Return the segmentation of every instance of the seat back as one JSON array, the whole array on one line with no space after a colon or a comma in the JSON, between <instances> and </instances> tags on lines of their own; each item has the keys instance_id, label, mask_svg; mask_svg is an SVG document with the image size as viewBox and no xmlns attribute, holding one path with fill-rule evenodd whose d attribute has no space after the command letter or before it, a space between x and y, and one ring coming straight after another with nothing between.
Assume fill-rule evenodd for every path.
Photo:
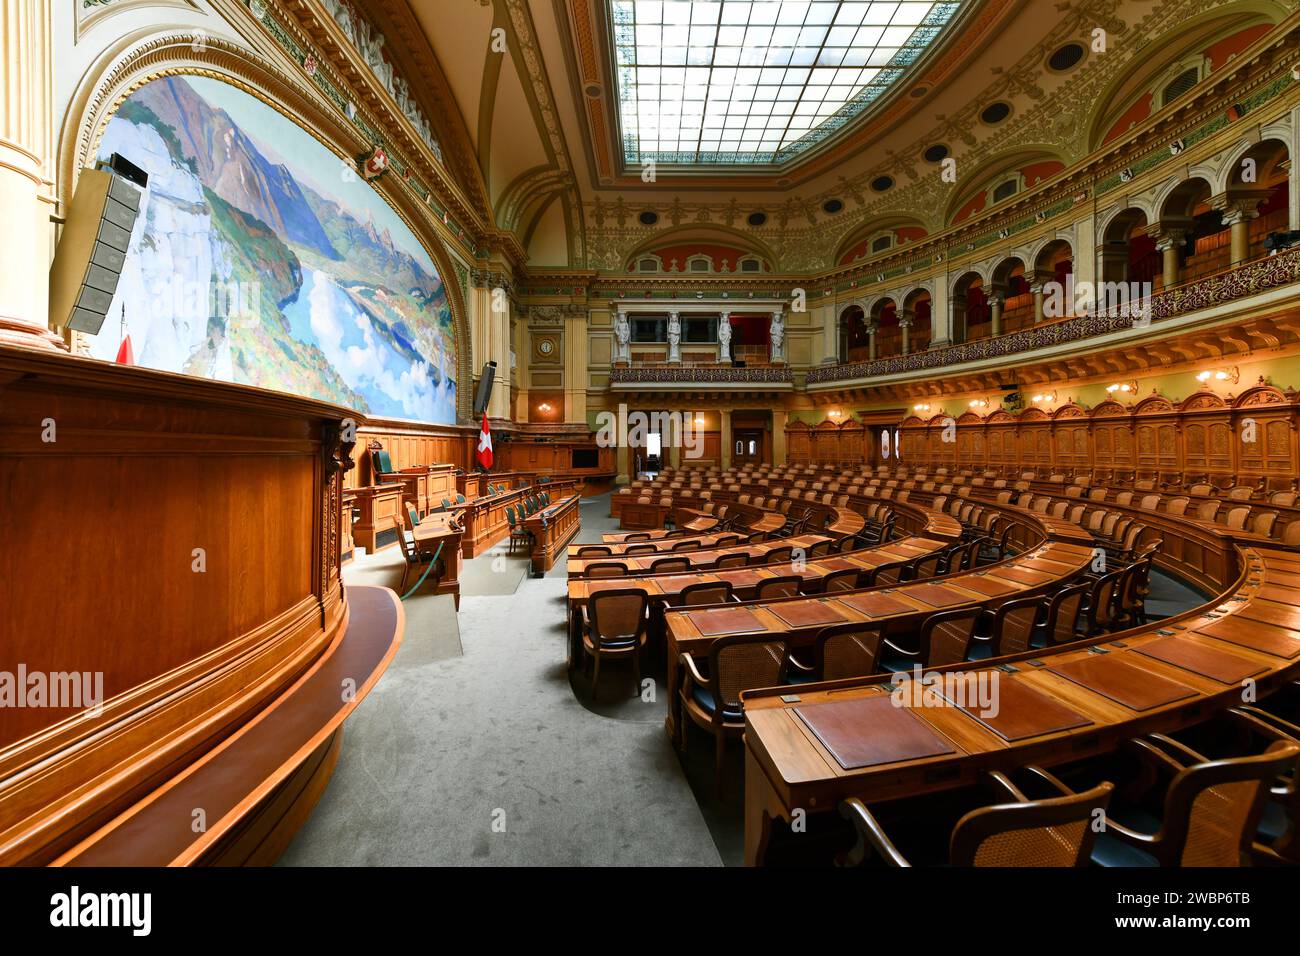
<instances>
[{"instance_id":1,"label":"seat back","mask_svg":"<svg viewBox=\"0 0 1300 956\"><path fill-rule=\"evenodd\" d=\"M609 556L613 553L611 548L607 546L586 546L578 549L576 557L581 558L604 556Z\"/></svg>"},{"instance_id":2,"label":"seat back","mask_svg":"<svg viewBox=\"0 0 1300 956\"><path fill-rule=\"evenodd\" d=\"M927 617L922 625L918 643L920 660L925 667L935 667L965 661L969 652L970 645L981 610L977 607L940 612Z\"/></svg>"},{"instance_id":3,"label":"seat back","mask_svg":"<svg viewBox=\"0 0 1300 956\"><path fill-rule=\"evenodd\" d=\"M855 622L846 622L823 628L818 634L814 647L815 669L822 680L835 680L853 677L870 676L876 672L883 635L883 625L879 623Z\"/></svg>"},{"instance_id":4,"label":"seat back","mask_svg":"<svg viewBox=\"0 0 1300 956\"><path fill-rule=\"evenodd\" d=\"M586 565L584 576L588 578L603 577L615 577L626 576L628 572L627 564L620 562L593 562Z\"/></svg>"},{"instance_id":5,"label":"seat back","mask_svg":"<svg viewBox=\"0 0 1300 956\"><path fill-rule=\"evenodd\" d=\"M1079 617L1090 590L1090 584L1079 584L1060 589L1053 594L1048 604L1045 628L1047 645L1052 645L1071 642L1080 639L1077 630Z\"/></svg>"},{"instance_id":6,"label":"seat back","mask_svg":"<svg viewBox=\"0 0 1300 956\"><path fill-rule=\"evenodd\" d=\"M590 597L587 608L593 643L599 646L611 644L625 644L638 640L644 633L647 621L648 596L644 590L636 588L617 588L597 592Z\"/></svg>"},{"instance_id":7,"label":"seat back","mask_svg":"<svg viewBox=\"0 0 1300 956\"><path fill-rule=\"evenodd\" d=\"M1276 778L1294 768L1300 749L1296 743L1276 742L1262 754L1199 763L1182 769L1173 779L1166 795L1161 839L1169 845L1163 861L1169 865L1194 866L1239 866L1248 860L1250 849L1268 791Z\"/></svg>"},{"instance_id":8,"label":"seat back","mask_svg":"<svg viewBox=\"0 0 1300 956\"><path fill-rule=\"evenodd\" d=\"M676 603L680 606L693 606L726 603L731 600L733 588L730 582L721 581L719 582L701 582L689 585L682 589Z\"/></svg>"},{"instance_id":9,"label":"seat back","mask_svg":"<svg viewBox=\"0 0 1300 956\"><path fill-rule=\"evenodd\" d=\"M832 592L853 590L857 588L861 572L855 569L850 568L835 571L825 577L823 584L823 592Z\"/></svg>"},{"instance_id":10,"label":"seat back","mask_svg":"<svg viewBox=\"0 0 1300 956\"><path fill-rule=\"evenodd\" d=\"M908 566L908 562L894 562L877 567L870 572L870 582L867 586L890 586L900 584L903 572Z\"/></svg>"},{"instance_id":11,"label":"seat back","mask_svg":"<svg viewBox=\"0 0 1300 956\"><path fill-rule=\"evenodd\" d=\"M759 583L756 590L756 596L758 600L766 600L778 598L797 597L802 580L799 576L790 575L771 578Z\"/></svg>"},{"instance_id":12,"label":"seat back","mask_svg":"<svg viewBox=\"0 0 1300 956\"><path fill-rule=\"evenodd\" d=\"M719 638L710 646L708 688L717 704L713 715L714 723L723 723L725 711L738 712L741 708L740 695L742 691L777 686L784 682L786 670L786 647L788 635L780 633L738 635Z\"/></svg>"},{"instance_id":13,"label":"seat back","mask_svg":"<svg viewBox=\"0 0 1300 956\"><path fill-rule=\"evenodd\" d=\"M1196 519L1211 522L1215 521L1221 504L1218 500L1211 500L1199 504L1196 508Z\"/></svg>"},{"instance_id":14,"label":"seat back","mask_svg":"<svg viewBox=\"0 0 1300 956\"><path fill-rule=\"evenodd\" d=\"M724 555L718 559L714 564L714 568L726 568L743 567L747 565L750 557L744 552L732 554Z\"/></svg>"},{"instance_id":15,"label":"seat back","mask_svg":"<svg viewBox=\"0 0 1300 956\"><path fill-rule=\"evenodd\" d=\"M764 563L771 564L787 563L792 560L793 548L789 546L781 546L768 551L764 557Z\"/></svg>"},{"instance_id":16,"label":"seat back","mask_svg":"<svg viewBox=\"0 0 1300 956\"><path fill-rule=\"evenodd\" d=\"M1122 568L1102 576L1093 584L1089 599L1088 617L1089 621L1088 634L1096 634L1109 630L1116 620L1116 590L1126 569Z\"/></svg>"},{"instance_id":17,"label":"seat back","mask_svg":"<svg viewBox=\"0 0 1300 956\"><path fill-rule=\"evenodd\" d=\"M951 837L949 859L954 866L1000 867L1065 867L1082 866L1088 863L1097 834L1093 826L1097 809L1106 810L1114 786L1107 781L1087 791L1048 799L1002 804L976 809L958 820Z\"/></svg>"},{"instance_id":18,"label":"seat back","mask_svg":"<svg viewBox=\"0 0 1300 956\"><path fill-rule=\"evenodd\" d=\"M1255 514L1251 519L1250 524L1250 532L1265 536L1271 535L1273 527L1279 514L1275 512L1263 512Z\"/></svg>"},{"instance_id":19,"label":"seat back","mask_svg":"<svg viewBox=\"0 0 1300 956\"><path fill-rule=\"evenodd\" d=\"M651 543L639 543L628 545L624 551L624 555L629 557L637 555L650 554L658 553L655 545Z\"/></svg>"},{"instance_id":20,"label":"seat back","mask_svg":"<svg viewBox=\"0 0 1300 956\"><path fill-rule=\"evenodd\" d=\"M994 615L992 656L998 656L1019 653L1030 650L1031 640L1039 614L1044 602L1040 597L1028 597L1005 602L998 607Z\"/></svg>"},{"instance_id":21,"label":"seat back","mask_svg":"<svg viewBox=\"0 0 1300 956\"><path fill-rule=\"evenodd\" d=\"M1228 511L1225 519L1225 523L1228 528L1238 530L1244 530L1250 513L1250 508L1247 506L1233 507Z\"/></svg>"}]
</instances>

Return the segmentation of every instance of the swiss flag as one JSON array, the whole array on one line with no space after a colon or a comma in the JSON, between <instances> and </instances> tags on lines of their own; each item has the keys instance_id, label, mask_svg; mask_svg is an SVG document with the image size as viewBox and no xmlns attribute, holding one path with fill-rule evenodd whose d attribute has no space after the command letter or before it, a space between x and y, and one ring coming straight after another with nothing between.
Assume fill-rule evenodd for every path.
<instances>
[{"instance_id":1,"label":"swiss flag","mask_svg":"<svg viewBox=\"0 0 1300 956\"><path fill-rule=\"evenodd\" d=\"M485 470L490 470L493 463L493 454L492 439L485 411L482 420L481 432L476 454L477 460Z\"/></svg>"}]
</instances>

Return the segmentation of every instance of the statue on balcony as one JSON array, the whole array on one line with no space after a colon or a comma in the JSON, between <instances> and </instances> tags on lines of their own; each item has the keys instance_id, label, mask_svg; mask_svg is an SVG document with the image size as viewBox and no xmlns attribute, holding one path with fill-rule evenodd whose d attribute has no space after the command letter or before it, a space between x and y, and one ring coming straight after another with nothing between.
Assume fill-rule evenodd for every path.
<instances>
[{"instance_id":1,"label":"statue on balcony","mask_svg":"<svg viewBox=\"0 0 1300 956\"><path fill-rule=\"evenodd\" d=\"M718 330L718 335L720 346L720 361L724 362L728 362L732 361L730 349L732 330L728 313L724 313L720 316Z\"/></svg>"},{"instance_id":2,"label":"statue on balcony","mask_svg":"<svg viewBox=\"0 0 1300 956\"><path fill-rule=\"evenodd\" d=\"M771 362L784 362L784 317L783 312L777 311L772 313L770 329L771 357Z\"/></svg>"},{"instance_id":3,"label":"statue on balcony","mask_svg":"<svg viewBox=\"0 0 1300 956\"><path fill-rule=\"evenodd\" d=\"M681 327L678 313L672 312L669 316L667 337L669 345L668 362L674 364L681 363L680 348Z\"/></svg>"},{"instance_id":4,"label":"statue on balcony","mask_svg":"<svg viewBox=\"0 0 1300 956\"><path fill-rule=\"evenodd\" d=\"M621 362L630 364L630 325L626 312L619 311L616 316L615 325L615 334L616 342L614 360L615 364Z\"/></svg>"}]
</instances>

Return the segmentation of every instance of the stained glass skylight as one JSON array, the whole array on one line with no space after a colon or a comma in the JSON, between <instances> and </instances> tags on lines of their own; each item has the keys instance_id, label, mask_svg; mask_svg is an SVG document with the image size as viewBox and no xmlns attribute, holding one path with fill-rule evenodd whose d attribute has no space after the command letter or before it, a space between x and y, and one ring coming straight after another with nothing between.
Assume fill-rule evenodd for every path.
<instances>
[{"instance_id":1,"label":"stained glass skylight","mask_svg":"<svg viewBox=\"0 0 1300 956\"><path fill-rule=\"evenodd\" d=\"M891 87L941 34L964 2L854 2L827 0L615 0L610 4L625 159L629 164L780 164L817 144L852 120Z\"/></svg>"}]
</instances>

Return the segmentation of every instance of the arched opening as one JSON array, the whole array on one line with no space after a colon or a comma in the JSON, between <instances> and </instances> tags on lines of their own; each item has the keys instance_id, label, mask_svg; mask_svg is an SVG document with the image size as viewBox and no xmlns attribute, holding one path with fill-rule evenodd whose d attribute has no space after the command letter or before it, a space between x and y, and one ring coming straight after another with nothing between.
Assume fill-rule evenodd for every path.
<instances>
[{"instance_id":1,"label":"arched opening","mask_svg":"<svg viewBox=\"0 0 1300 956\"><path fill-rule=\"evenodd\" d=\"M1221 209L1211 203L1212 189L1207 181L1198 176L1179 184L1165 200L1160 213L1158 245L1162 253L1162 288L1167 288L1224 270L1230 266L1230 233Z\"/></svg>"},{"instance_id":2,"label":"arched opening","mask_svg":"<svg viewBox=\"0 0 1300 956\"><path fill-rule=\"evenodd\" d=\"M1054 313L1058 311L1056 303L1067 301L1066 290L1070 289L1070 278L1073 272L1073 248L1067 240L1059 239L1049 243L1041 249L1035 258L1032 271L1029 276L1031 283L1032 312L1034 321L1038 322L1063 317ZM1046 293L1059 290L1059 299ZM1049 301L1054 305L1048 306Z\"/></svg>"},{"instance_id":3,"label":"arched opening","mask_svg":"<svg viewBox=\"0 0 1300 956\"><path fill-rule=\"evenodd\" d=\"M991 334L1002 334L1019 330L1034 325L1034 298L1031 291L1024 261L1018 257L1010 257L1002 262L995 268L991 285L992 292L990 303L995 326Z\"/></svg>"},{"instance_id":4,"label":"arched opening","mask_svg":"<svg viewBox=\"0 0 1300 956\"><path fill-rule=\"evenodd\" d=\"M1244 225L1238 227L1237 244L1231 257L1232 264L1264 257L1272 252L1264 244L1270 234L1290 231L1290 213L1289 174L1291 162L1286 144L1276 139L1268 139L1256 144L1236 162L1229 178L1227 197L1230 212L1235 211L1245 216ZM1244 228L1245 236L1239 235Z\"/></svg>"},{"instance_id":5,"label":"arched opening","mask_svg":"<svg viewBox=\"0 0 1300 956\"><path fill-rule=\"evenodd\" d=\"M855 304L845 309L840 315L839 324L839 359L840 363L863 361L869 358L869 338L866 328L865 316L862 308Z\"/></svg>"},{"instance_id":6,"label":"arched opening","mask_svg":"<svg viewBox=\"0 0 1300 956\"><path fill-rule=\"evenodd\" d=\"M989 337L991 333L991 314L983 277L978 273L972 271L960 276L955 285L952 300L952 334L954 343L967 342Z\"/></svg>"},{"instance_id":7,"label":"arched opening","mask_svg":"<svg viewBox=\"0 0 1300 956\"><path fill-rule=\"evenodd\" d=\"M904 319L910 318L911 324L907 331L907 347L905 354L928 350L932 334L932 299L929 291L922 288L913 291L906 296L903 303Z\"/></svg>"},{"instance_id":8,"label":"arched opening","mask_svg":"<svg viewBox=\"0 0 1300 956\"><path fill-rule=\"evenodd\" d=\"M1161 253L1157 250L1155 239L1150 235L1148 219L1144 211L1132 207L1122 211L1107 226L1103 236L1102 263L1102 281L1114 283L1159 283L1161 276Z\"/></svg>"},{"instance_id":9,"label":"arched opening","mask_svg":"<svg viewBox=\"0 0 1300 956\"><path fill-rule=\"evenodd\" d=\"M878 300L873 306L871 312L871 323L876 329L876 342L875 357L880 358L892 357L901 354L901 332L897 305L892 298Z\"/></svg>"}]
</instances>

